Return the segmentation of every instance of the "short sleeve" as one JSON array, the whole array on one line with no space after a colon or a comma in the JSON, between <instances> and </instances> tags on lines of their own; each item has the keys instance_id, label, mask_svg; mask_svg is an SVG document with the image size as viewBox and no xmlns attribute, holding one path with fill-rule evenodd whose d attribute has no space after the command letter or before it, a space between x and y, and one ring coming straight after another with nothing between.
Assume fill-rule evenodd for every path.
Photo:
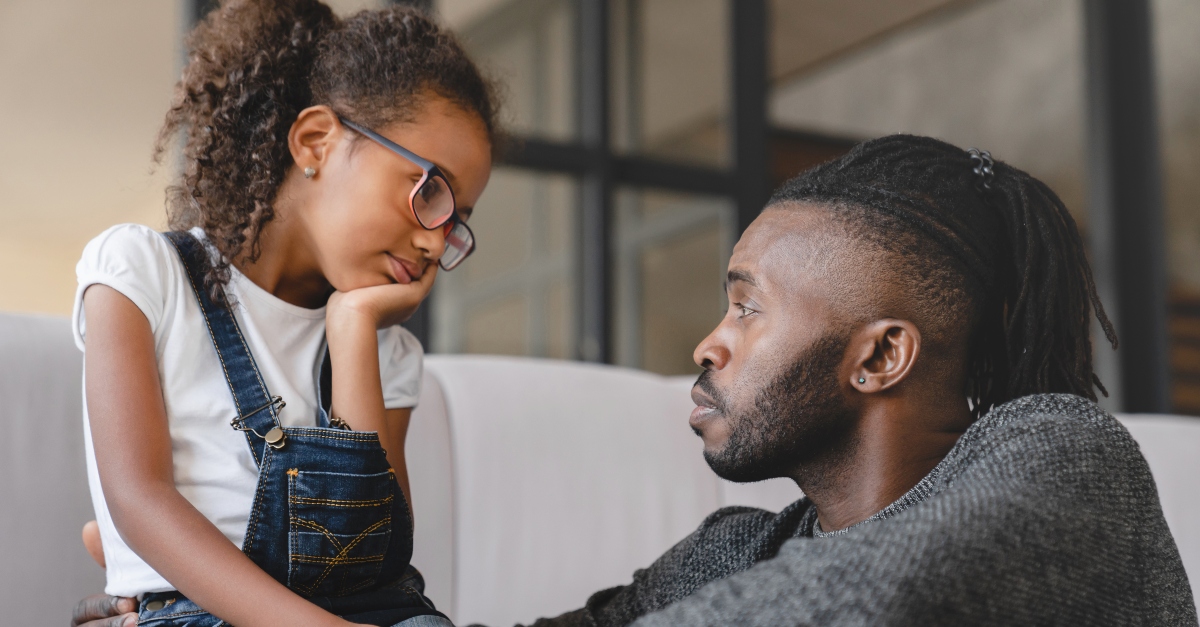
<instances>
[{"instance_id":1,"label":"short sleeve","mask_svg":"<svg viewBox=\"0 0 1200 627\"><path fill-rule=\"evenodd\" d=\"M415 407L419 401L423 372L423 349L420 343L412 333L400 326L394 326L378 331L380 368L385 408L394 409Z\"/></svg>"},{"instance_id":2,"label":"short sleeve","mask_svg":"<svg viewBox=\"0 0 1200 627\"><path fill-rule=\"evenodd\" d=\"M85 349L86 323L83 307L83 295L91 285L102 284L114 289L131 300L147 318L153 332L157 330L162 319L169 289L171 248L163 236L149 227L133 224L123 224L109 228L88 243L76 267L77 287L73 311L73 332L77 347L81 350Z\"/></svg>"}]
</instances>

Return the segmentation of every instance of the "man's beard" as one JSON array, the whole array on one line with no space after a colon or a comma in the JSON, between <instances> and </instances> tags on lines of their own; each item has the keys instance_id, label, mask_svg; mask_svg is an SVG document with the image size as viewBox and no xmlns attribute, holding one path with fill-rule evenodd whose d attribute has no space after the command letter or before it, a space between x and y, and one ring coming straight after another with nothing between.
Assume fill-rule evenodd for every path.
<instances>
[{"instance_id":1,"label":"man's beard","mask_svg":"<svg viewBox=\"0 0 1200 627\"><path fill-rule=\"evenodd\" d=\"M758 391L751 408L743 410L731 407L712 382L709 370L700 376L697 385L711 397L728 422L729 436L723 448L715 452L705 451L704 458L715 473L726 480L745 483L783 476L792 476L803 463L839 445L853 429L853 418L839 388L837 374L848 339L844 333L830 333L820 338L779 376Z\"/></svg>"}]
</instances>

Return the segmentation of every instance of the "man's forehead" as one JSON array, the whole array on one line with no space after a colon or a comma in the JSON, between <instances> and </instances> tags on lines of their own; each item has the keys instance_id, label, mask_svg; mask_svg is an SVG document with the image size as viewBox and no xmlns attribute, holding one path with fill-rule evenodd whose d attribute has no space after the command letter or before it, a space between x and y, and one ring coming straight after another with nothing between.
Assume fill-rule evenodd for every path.
<instances>
[{"instance_id":1,"label":"man's forehead","mask_svg":"<svg viewBox=\"0 0 1200 627\"><path fill-rule=\"evenodd\" d=\"M753 286L766 288L772 284L784 283L793 284L797 279L828 271L836 253L845 243L827 212L814 207L790 206L782 208L770 208L762 213L746 231L735 246L730 260L728 281L741 281Z\"/></svg>"}]
</instances>

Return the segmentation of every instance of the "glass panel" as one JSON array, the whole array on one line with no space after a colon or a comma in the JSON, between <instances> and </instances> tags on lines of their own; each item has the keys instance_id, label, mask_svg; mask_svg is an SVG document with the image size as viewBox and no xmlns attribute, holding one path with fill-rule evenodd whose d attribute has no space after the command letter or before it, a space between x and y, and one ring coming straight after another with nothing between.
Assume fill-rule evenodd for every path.
<instances>
[{"instance_id":1,"label":"glass panel","mask_svg":"<svg viewBox=\"0 0 1200 627\"><path fill-rule=\"evenodd\" d=\"M459 34L471 55L495 78L502 82L503 107L502 114L506 129L518 135L570 141L575 137L575 32L574 3L563 0L440 0L438 9L446 23Z\"/></svg>"},{"instance_id":2,"label":"glass panel","mask_svg":"<svg viewBox=\"0 0 1200 627\"><path fill-rule=\"evenodd\" d=\"M731 248L736 238L736 215L732 202L723 198L650 190L623 189L616 196L617 217L614 256L616 279L616 357L619 364L665 374L689 374L700 371L691 359L695 347L719 322L726 306L723 281Z\"/></svg>"},{"instance_id":3,"label":"glass panel","mask_svg":"<svg viewBox=\"0 0 1200 627\"><path fill-rule=\"evenodd\" d=\"M1172 398L1175 412L1200 416L1200 177L1196 176L1200 169L1200 50L1195 41L1195 35L1200 26L1200 4L1189 0L1158 0L1151 3L1157 77L1165 205L1165 226L1168 260L1171 361L1173 376Z\"/></svg>"},{"instance_id":4,"label":"glass panel","mask_svg":"<svg viewBox=\"0 0 1200 627\"><path fill-rule=\"evenodd\" d=\"M1083 2L1015 1L971 4L904 21L911 11L936 4L925 0L908 3L873 3L851 0L824 8L825 18L794 9L775 11L771 32L789 32L796 45L776 47L772 64L789 72L774 82L768 99L772 126L841 137L865 138L900 132L938 137L962 147L976 146L1042 180L1058 193L1087 237L1084 79ZM1108 407L1119 407L1120 392L1114 353L1097 340L1097 373L1113 394ZM806 47L799 42L820 43L821 31L846 33L842 49Z\"/></svg>"},{"instance_id":5,"label":"glass panel","mask_svg":"<svg viewBox=\"0 0 1200 627\"><path fill-rule=\"evenodd\" d=\"M477 239L477 251L452 272L440 272L432 299L434 352L527 355L570 359L575 353L576 279L576 241L578 190L574 180L566 176L541 174L509 168L496 168L470 222Z\"/></svg>"},{"instance_id":6,"label":"glass panel","mask_svg":"<svg viewBox=\"0 0 1200 627\"><path fill-rule=\"evenodd\" d=\"M732 0L617 0L612 3L612 44L613 144L619 151L706 165L725 166L730 163L729 99L731 54L729 13Z\"/></svg>"}]
</instances>

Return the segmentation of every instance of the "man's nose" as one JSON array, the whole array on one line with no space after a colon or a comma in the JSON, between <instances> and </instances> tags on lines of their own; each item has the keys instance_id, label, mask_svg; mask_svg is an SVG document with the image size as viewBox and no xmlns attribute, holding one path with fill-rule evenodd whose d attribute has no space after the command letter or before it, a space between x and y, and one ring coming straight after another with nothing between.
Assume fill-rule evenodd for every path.
<instances>
[{"instance_id":1,"label":"man's nose","mask_svg":"<svg viewBox=\"0 0 1200 627\"><path fill-rule=\"evenodd\" d=\"M727 365L731 357L731 352L725 344L720 341L721 326L718 326L697 346L693 354L694 363L707 370L721 370Z\"/></svg>"}]
</instances>

